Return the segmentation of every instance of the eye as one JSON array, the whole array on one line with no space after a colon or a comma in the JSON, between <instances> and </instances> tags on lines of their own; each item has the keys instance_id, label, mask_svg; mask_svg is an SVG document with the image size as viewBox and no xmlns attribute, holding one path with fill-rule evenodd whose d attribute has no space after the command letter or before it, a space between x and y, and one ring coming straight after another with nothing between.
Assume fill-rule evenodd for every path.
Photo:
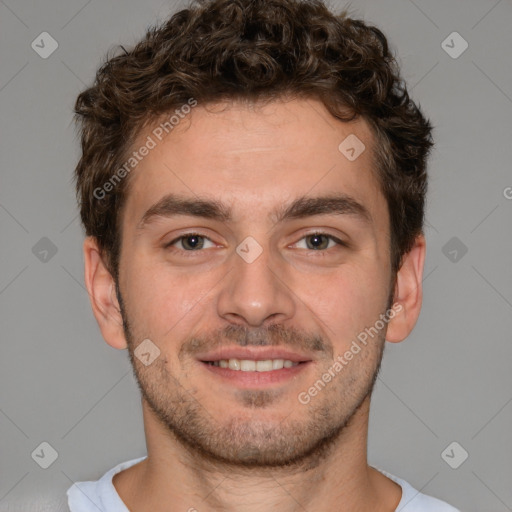
<instances>
[{"instance_id":1,"label":"eye","mask_svg":"<svg viewBox=\"0 0 512 512\"><path fill-rule=\"evenodd\" d=\"M164 246L164 248L168 248L180 243L181 247L177 247L177 250L183 250L189 252L196 252L201 249L205 248L205 243L206 241L212 244L211 247L215 246L211 240L207 237L198 233L187 233L175 239Z\"/></svg>"},{"instance_id":2,"label":"eye","mask_svg":"<svg viewBox=\"0 0 512 512\"><path fill-rule=\"evenodd\" d=\"M200 252L201 249L209 248L207 244L211 244L210 248L216 246L208 237L199 233L192 232L186 233L174 239L163 247L167 249L171 247L175 250L189 252ZM295 244L297 246L305 240L305 247L299 247L307 250L324 252L328 249L338 246L348 246L343 241L329 234L320 232L316 232L304 236L300 241Z\"/></svg>"},{"instance_id":3,"label":"eye","mask_svg":"<svg viewBox=\"0 0 512 512\"><path fill-rule=\"evenodd\" d=\"M304 236L301 240L306 240L306 247L302 247L308 250L319 251L324 251L337 245L346 246L344 242L337 238L333 236L326 233L319 233L315 232ZM329 244L334 241L334 246ZM300 243L299 241L296 245ZM310 241L310 243L307 242Z\"/></svg>"}]
</instances>

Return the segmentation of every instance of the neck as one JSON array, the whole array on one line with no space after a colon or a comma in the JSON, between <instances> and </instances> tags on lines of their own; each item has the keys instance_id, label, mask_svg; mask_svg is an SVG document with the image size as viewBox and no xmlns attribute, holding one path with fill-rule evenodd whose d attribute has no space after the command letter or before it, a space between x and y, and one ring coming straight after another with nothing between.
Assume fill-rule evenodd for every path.
<instances>
[{"instance_id":1,"label":"neck","mask_svg":"<svg viewBox=\"0 0 512 512\"><path fill-rule=\"evenodd\" d=\"M134 512L168 512L179 510L205 512L226 511L258 512L272 510L291 512L299 509L344 512L353 511L393 512L401 498L401 487L367 464L367 432L370 397L367 397L349 423L339 434L322 448L292 465L281 467L255 468L223 464L198 453L182 443L157 420L144 400L143 408L148 457L140 463L116 475L113 482L122 500Z\"/></svg>"}]
</instances>

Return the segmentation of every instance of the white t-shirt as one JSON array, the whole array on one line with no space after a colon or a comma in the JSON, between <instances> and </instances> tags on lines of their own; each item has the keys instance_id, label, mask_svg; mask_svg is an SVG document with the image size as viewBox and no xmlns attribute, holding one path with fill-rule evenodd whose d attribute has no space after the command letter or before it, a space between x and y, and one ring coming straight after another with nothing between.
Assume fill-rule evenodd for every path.
<instances>
[{"instance_id":1,"label":"white t-shirt","mask_svg":"<svg viewBox=\"0 0 512 512\"><path fill-rule=\"evenodd\" d=\"M148 456L138 458L121 463L108 471L98 481L91 481L77 482L67 490L69 512L130 512L119 496L112 482L113 476L123 470L141 461ZM402 497L395 512L460 512L459 510L442 501L419 492L403 479L396 477L381 469L375 468L402 487Z\"/></svg>"}]
</instances>

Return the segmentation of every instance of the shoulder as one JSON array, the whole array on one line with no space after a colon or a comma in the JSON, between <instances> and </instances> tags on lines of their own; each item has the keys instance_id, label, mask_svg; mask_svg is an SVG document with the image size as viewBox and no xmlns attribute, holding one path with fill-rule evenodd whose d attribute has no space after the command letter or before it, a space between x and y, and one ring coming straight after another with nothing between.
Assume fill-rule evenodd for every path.
<instances>
[{"instance_id":1,"label":"shoulder","mask_svg":"<svg viewBox=\"0 0 512 512\"><path fill-rule=\"evenodd\" d=\"M89 512L92 506L94 510L109 510L123 512L127 510L120 498L113 484L112 479L114 475L132 466L146 458L146 456L120 463L108 471L99 479L95 481L85 481L75 482L67 491L68 501L68 505L71 512Z\"/></svg>"},{"instance_id":2,"label":"shoulder","mask_svg":"<svg viewBox=\"0 0 512 512\"><path fill-rule=\"evenodd\" d=\"M437 498L424 494L417 490L405 480L376 467L373 467L401 486L402 490L402 497L395 512L460 512L459 510L447 503Z\"/></svg>"},{"instance_id":3,"label":"shoulder","mask_svg":"<svg viewBox=\"0 0 512 512\"><path fill-rule=\"evenodd\" d=\"M422 493L416 490L411 485L411 489L415 492L409 493L403 504L401 503L395 512L461 512L449 504L439 499Z\"/></svg>"}]
</instances>

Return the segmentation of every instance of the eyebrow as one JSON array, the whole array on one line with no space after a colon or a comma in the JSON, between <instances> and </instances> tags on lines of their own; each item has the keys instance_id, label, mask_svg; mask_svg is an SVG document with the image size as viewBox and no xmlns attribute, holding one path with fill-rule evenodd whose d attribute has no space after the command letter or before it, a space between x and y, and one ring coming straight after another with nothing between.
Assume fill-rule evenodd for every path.
<instances>
[{"instance_id":1,"label":"eyebrow","mask_svg":"<svg viewBox=\"0 0 512 512\"><path fill-rule=\"evenodd\" d=\"M299 197L290 204L279 207L269 214L270 219L276 224L288 220L305 218L318 215L347 215L354 216L368 225L372 224L372 217L369 210L354 198L344 193L317 197L305 196ZM176 216L190 216L214 220L227 223L232 221L232 209L216 199L195 199L170 193L163 197L146 211L137 225L137 230L142 230L156 218L168 218Z\"/></svg>"}]
</instances>

